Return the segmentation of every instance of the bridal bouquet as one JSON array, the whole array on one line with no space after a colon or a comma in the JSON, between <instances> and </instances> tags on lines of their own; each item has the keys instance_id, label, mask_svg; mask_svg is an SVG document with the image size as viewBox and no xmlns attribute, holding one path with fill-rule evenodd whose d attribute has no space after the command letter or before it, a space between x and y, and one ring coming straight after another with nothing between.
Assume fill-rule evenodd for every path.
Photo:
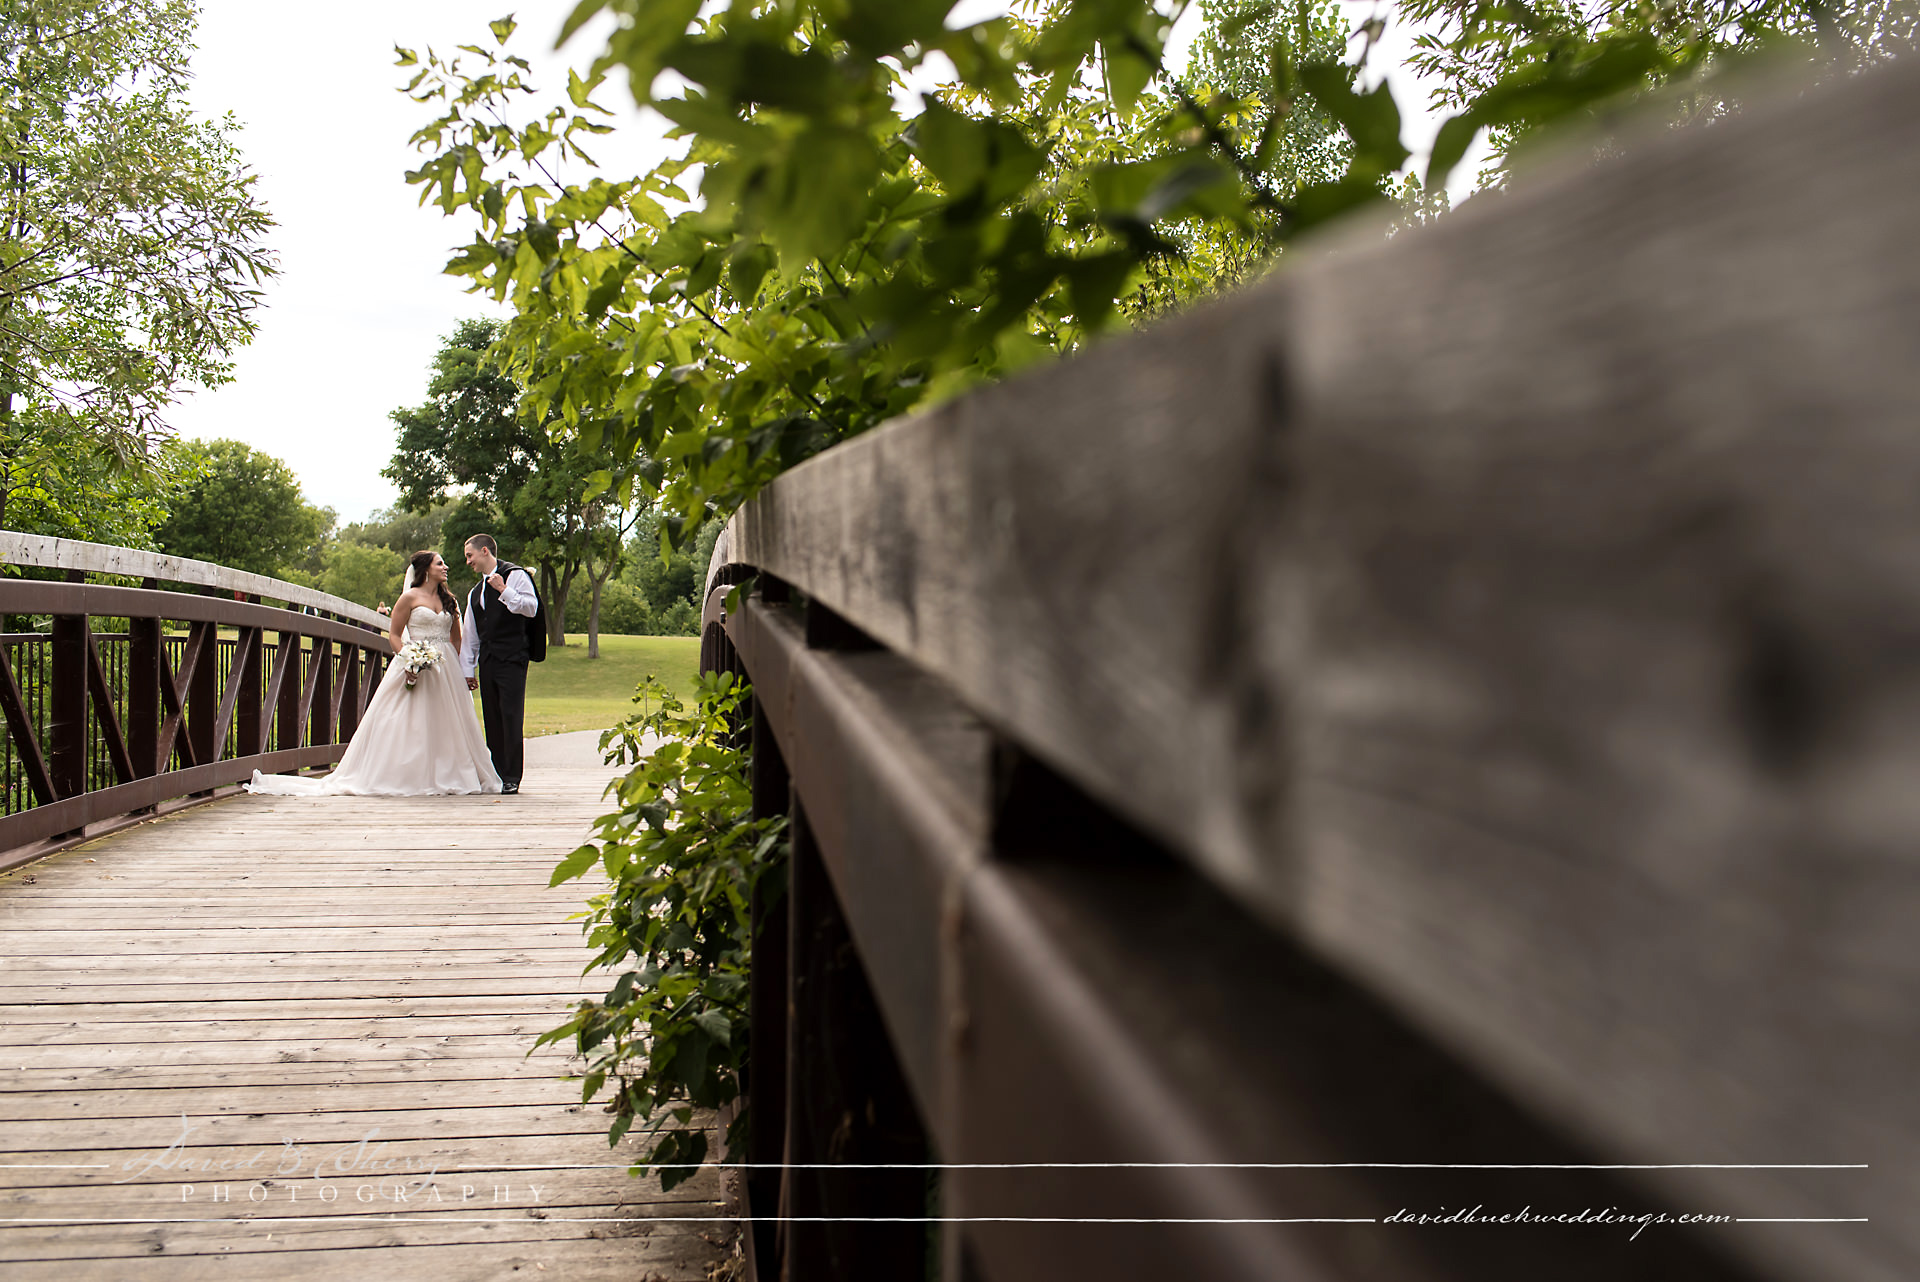
<instances>
[{"instance_id":1,"label":"bridal bouquet","mask_svg":"<svg viewBox=\"0 0 1920 1282\"><path fill-rule=\"evenodd\" d=\"M441 660L441 654L436 647L421 641L408 641L400 651L398 657L405 670L405 684L410 689L414 687L419 673L438 664Z\"/></svg>"}]
</instances>

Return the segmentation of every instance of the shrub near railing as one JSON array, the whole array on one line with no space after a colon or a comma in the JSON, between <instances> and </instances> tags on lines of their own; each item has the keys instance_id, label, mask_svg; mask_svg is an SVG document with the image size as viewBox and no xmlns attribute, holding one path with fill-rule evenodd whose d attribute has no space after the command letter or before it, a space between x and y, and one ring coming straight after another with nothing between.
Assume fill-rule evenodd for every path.
<instances>
[{"instance_id":1,"label":"shrub near railing","mask_svg":"<svg viewBox=\"0 0 1920 1282\"><path fill-rule=\"evenodd\" d=\"M588 968L620 973L604 1000L580 1002L572 1019L539 1037L536 1047L570 1038L589 1063L582 1085L582 1103L593 1103L611 1078L615 1084L609 1142L616 1145L635 1125L651 1126L653 1141L631 1173L658 1170L664 1189L672 1188L708 1157L706 1131L692 1125L693 1108L717 1109L738 1099L747 1046L748 950L755 897L776 902L784 892L785 816L754 820L746 757L736 738L750 692L732 673L703 674L692 711L650 676L635 697L640 709L601 738L611 762L633 766L615 785L619 807L596 822L596 838L561 861L549 883L555 887L601 865L613 885L590 899L585 921L590 945L598 950ZM725 1137L729 1161L739 1159L747 1116L739 1112Z\"/></svg>"}]
</instances>

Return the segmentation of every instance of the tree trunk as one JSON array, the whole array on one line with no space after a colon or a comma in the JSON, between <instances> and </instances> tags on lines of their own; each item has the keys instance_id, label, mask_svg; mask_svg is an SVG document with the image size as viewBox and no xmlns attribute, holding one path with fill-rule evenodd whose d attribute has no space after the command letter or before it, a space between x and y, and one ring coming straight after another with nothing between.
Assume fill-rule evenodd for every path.
<instances>
[{"instance_id":1,"label":"tree trunk","mask_svg":"<svg viewBox=\"0 0 1920 1282\"><path fill-rule=\"evenodd\" d=\"M539 566L542 599L547 603L547 626L549 647L564 647L566 643L564 629L566 600L572 576L568 574L564 579L558 576L552 561L543 559Z\"/></svg>"},{"instance_id":2,"label":"tree trunk","mask_svg":"<svg viewBox=\"0 0 1920 1282\"><path fill-rule=\"evenodd\" d=\"M551 636L556 639L550 641L551 644L565 645L564 623L565 607L575 578L579 568L578 560L565 562L559 576L556 591L557 608L554 617L550 622Z\"/></svg>"},{"instance_id":3,"label":"tree trunk","mask_svg":"<svg viewBox=\"0 0 1920 1282\"><path fill-rule=\"evenodd\" d=\"M588 570L591 589L591 599L588 623L588 659L595 659L599 656L598 643L599 624L604 586L610 576L615 562L610 558L605 569L595 575L590 564Z\"/></svg>"},{"instance_id":4,"label":"tree trunk","mask_svg":"<svg viewBox=\"0 0 1920 1282\"><path fill-rule=\"evenodd\" d=\"M0 478L0 529L5 528L5 516L7 503L13 484L13 458L10 451L5 459L3 474ZM13 391L0 389L0 432L5 432L10 442L11 438Z\"/></svg>"}]
</instances>

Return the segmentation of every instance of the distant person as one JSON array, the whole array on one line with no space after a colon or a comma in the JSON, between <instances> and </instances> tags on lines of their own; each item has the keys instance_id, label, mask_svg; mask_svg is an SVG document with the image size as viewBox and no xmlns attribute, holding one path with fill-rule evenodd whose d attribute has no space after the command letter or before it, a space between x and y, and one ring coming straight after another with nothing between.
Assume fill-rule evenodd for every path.
<instances>
[{"instance_id":1,"label":"distant person","mask_svg":"<svg viewBox=\"0 0 1920 1282\"><path fill-rule=\"evenodd\" d=\"M539 601L531 575L522 567L499 559L494 538L478 533L465 541L465 561L482 578L467 597L460 657L469 689L480 691L486 740L505 795L518 794L523 769L525 688L529 661L544 658L544 634L534 638Z\"/></svg>"},{"instance_id":2,"label":"distant person","mask_svg":"<svg viewBox=\"0 0 1920 1282\"><path fill-rule=\"evenodd\" d=\"M464 639L458 602L447 587L448 565L437 553L425 549L410 557L403 593L393 605L388 636L396 655L366 710L338 767L326 778L254 773L248 791L273 795L318 796L343 795L405 796L502 792L502 782L473 711L472 702L455 673ZM410 671L408 659L420 661Z\"/></svg>"}]
</instances>

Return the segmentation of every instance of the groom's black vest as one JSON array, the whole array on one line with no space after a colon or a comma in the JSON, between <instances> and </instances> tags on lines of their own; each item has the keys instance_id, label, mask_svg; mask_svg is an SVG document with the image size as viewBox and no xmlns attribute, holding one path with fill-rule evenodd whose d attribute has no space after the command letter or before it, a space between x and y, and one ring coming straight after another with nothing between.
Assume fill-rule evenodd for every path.
<instances>
[{"instance_id":1,"label":"groom's black vest","mask_svg":"<svg viewBox=\"0 0 1920 1282\"><path fill-rule=\"evenodd\" d=\"M510 611L499 596L484 579L471 591L469 605L474 615L482 659L523 664L529 660L528 628L531 621ZM495 567L504 584L508 575L524 568L500 560Z\"/></svg>"}]
</instances>

